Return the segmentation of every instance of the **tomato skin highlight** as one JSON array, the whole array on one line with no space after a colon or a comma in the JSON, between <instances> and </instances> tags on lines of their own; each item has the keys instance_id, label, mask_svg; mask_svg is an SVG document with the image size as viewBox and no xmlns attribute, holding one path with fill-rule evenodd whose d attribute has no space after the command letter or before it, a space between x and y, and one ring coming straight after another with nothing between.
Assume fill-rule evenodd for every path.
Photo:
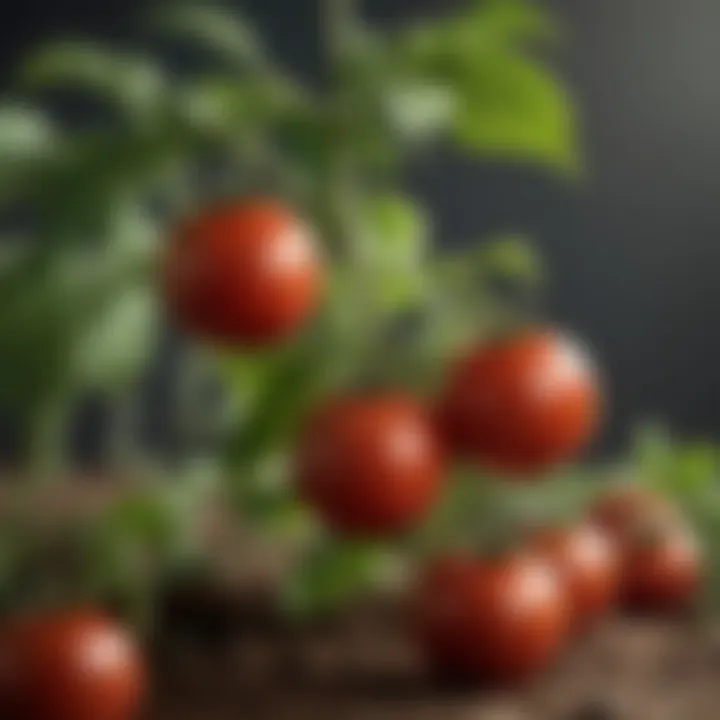
<instances>
[{"instance_id":1,"label":"tomato skin highlight","mask_svg":"<svg viewBox=\"0 0 720 720\"><path fill-rule=\"evenodd\" d=\"M13 714L7 716L31 720L132 720L138 716L145 687L145 673L143 659L130 634L114 622L95 612L73 611L20 618L10 622L0 633L0 706Z\"/></svg>"},{"instance_id":2,"label":"tomato skin highlight","mask_svg":"<svg viewBox=\"0 0 720 720\"><path fill-rule=\"evenodd\" d=\"M703 567L702 554L696 539L690 529L673 526L660 531L652 538L637 537L626 541L623 558L622 602L628 610L642 613L659 614L681 612L690 608L698 596L702 581Z\"/></svg>"},{"instance_id":3,"label":"tomato skin highlight","mask_svg":"<svg viewBox=\"0 0 720 720\"><path fill-rule=\"evenodd\" d=\"M525 682L545 669L557 654L568 631L568 600L556 573L548 563L534 555L515 554L489 559L476 559L459 556L442 558L428 568L415 590L412 612L415 634L422 650L436 670L478 682L505 685Z\"/></svg>"},{"instance_id":4,"label":"tomato skin highlight","mask_svg":"<svg viewBox=\"0 0 720 720\"><path fill-rule=\"evenodd\" d=\"M324 274L319 251L310 229L284 205L271 199L253 198L209 208L179 228L166 254L164 268L164 295L170 315L182 329L204 340L221 345L255 347L275 344L293 334L309 317L318 305L322 292Z\"/></svg>"},{"instance_id":5,"label":"tomato skin highlight","mask_svg":"<svg viewBox=\"0 0 720 720\"><path fill-rule=\"evenodd\" d=\"M451 449L458 454L498 470L514 473L538 473L573 457L594 435L599 425L601 400L598 379L586 353L570 339L552 329L534 329L473 350L459 362L452 372L439 402L436 416L442 433Z\"/></svg>"},{"instance_id":6,"label":"tomato skin highlight","mask_svg":"<svg viewBox=\"0 0 720 720\"><path fill-rule=\"evenodd\" d=\"M380 536L404 531L422 520L435 502L441 489L444 466L442 452L426 412L414 399L399 394L375 393L339 398L320 408L305 427L300 439L297 455L297 481L301 496L333 530L342 534L358 536Z\"/></svg>"},{"instance_id":7,"label":"tomato skin highlight","mask_svg":"<svg viewBox=\"0 0 720 720\"><path fill-rule=\"evenodd\" d=\"M572 609L572 630L577 632L586 630L613 607L618 596L622 569L619 549L613 538L590 522L573 527L567 528L552 528L539 532L532 538L531 547L553 564L565 584Z\"/></svg>"}]
</instances>

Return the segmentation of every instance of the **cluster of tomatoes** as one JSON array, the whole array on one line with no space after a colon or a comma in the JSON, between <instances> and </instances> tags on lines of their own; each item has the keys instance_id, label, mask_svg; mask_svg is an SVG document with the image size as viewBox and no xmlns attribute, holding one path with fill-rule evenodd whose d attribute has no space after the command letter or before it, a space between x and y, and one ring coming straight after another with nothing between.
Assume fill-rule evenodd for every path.
<instances>
[{"instance_id":1,"label":"cluster of tomatoes","mask_svg":"<svg viewBox=\"0 0 720 720\"><path fill-rule=\"evenodd\" d=\"M456 554L442 557L427 567L415 589L413 600L413 633L435 670L475 681L505 684L523 682L548 667L568 641L589 630L616 608L647 614L676 614L690 609L697 597L702 575L702 559L693 534L671 504L654 494L634 487L605 494L581 523L535 531L501 552L482 555Z\"/></svg>"},{"instance_id":2,"label":"cluster of tomatoes","mask_svg":"<svg viewBox=\"0 0 720 720\"><path fill-rule=\"evenodd\" d=\"M298 492L336 534L374 538L394 535L421 524L443 492L449 461L459 458L521 477L535 475L575 456L595 432L601 411L597 375L581 348L555 329L533 328L472 349L450 369L445 389L430 405L399 391L369 391L336 397L317 408L298 439L296 470ZM433 664L441 670L484 680L512 681L526 677L547 664L570 633L587 628L619 600L640 611L684 608L695 596L700 574L700 559L692 535L667 503L652 495L631 491L606 496L582 525L538 531L514 547L483 555L446 555L427 567L415 590L413 603L414 633ZM309 318L321 300L324 274L322 256L308 227L283 205L268 199L217 206L184 226L170 247L165 260L163 293L170 313L178 324L203 341L238 347L266 346L289 338ZM143 659L131 636L115 620L95 612L72 610L15 619L0 634L0 714L30 720L127 720L137 716L144 688Z\"/></svg>"},{"instance_id":3,"label":"cluster of tomatoes","mask_svg":"<svg viewBox=\"0 0 720 720\"><path fill-rule=\"evenodd\" d=\"M468 350L449 370L444 390L429 404L398 390L353 392L332 398L316 409L301 432L297 445L296 478L299 493L329 528L343 536L372 538L393 536L421 524L443 492L448 464L460 458L519 478L535 476L575 456L595 434L601 415L601 393L596 371L582 347L553 328L529 328ZM457 555L441 558L427 568L415 592L415 632L432 663L442 670L493 680L518 680L545 666L570 633L587 628L618 601L640 609L678 609L694 598L701 566L692 535L660 499L635 490L604 497L589 520L573 527L553 528L534 533L516 546L484 556ZM166 268L166 293L171 311L182 326L207 340L246 346L281 341L304 323L322 295L323 266L310 230L283 207L272 201L253 201L218 208L187 226L172 249Z\"/></svg>"}]
</instances>

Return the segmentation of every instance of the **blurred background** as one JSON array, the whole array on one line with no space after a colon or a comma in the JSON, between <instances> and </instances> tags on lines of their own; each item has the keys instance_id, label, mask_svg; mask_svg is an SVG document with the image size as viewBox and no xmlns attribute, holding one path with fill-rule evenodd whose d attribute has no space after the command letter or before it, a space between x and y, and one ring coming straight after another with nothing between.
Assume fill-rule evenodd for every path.
<instances>
[{"instance_id":1,"label":"blurred background","mask_svg":"<svg viewBox=\"0 0 720 720\"><path fill-rule=\"evenodd\" d=\"M458 158L427 158L411 173L410 184L435 207L443 239L471 239L491 230L520 229L536 236L552 272L552 312L594 343L612 383L612 418L602 447L606 450L620 446L634 422L659 415L679 435L710 436L720 433L720 336L715 331L715 319L720 307L720 287L715 276L720 265L720 206L717 201L720 160L720 91L715 70L720 63L720 6L712 0L632 0L597 2L554 1L550 3L570 27L569 41L559 60L580 105L590 179L582 190L572 190L542 172L490 167ZM54 34L127 38L145 1L27 0L4 8L0 42L3 87L8 88L13 68L32 45ZM320 62L313 0L233 0L266 31L280 58L307 77L318 77ZM379 23L392 23L396 18L442 14L458 4L447 0L367 0L365 14Z\"/></svg>"}]
</instances>

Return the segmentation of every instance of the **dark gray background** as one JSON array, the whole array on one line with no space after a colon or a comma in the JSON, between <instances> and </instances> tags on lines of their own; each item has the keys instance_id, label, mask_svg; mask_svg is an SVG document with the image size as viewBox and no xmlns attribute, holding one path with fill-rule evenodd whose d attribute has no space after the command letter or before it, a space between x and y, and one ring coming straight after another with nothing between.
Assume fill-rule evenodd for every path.
<instances>
[{"instance_id":1,"label":"dark gray background","mask_svg":"<svg viewBox=\"0 0 720 720\"><path fill-rule=\"evenodd\" d=\"M660 415L682 435L716 435L720 429L720 335L716 330L716 314L720 306L720 284L715 280L720 264L720 77L720 4L715 0L556 0L551 3L570 26L570 42L559 60L581 105L591 183L583 190L574 192L538 172L485 168L452 158L423 163L412 182L435 205L443 238L473 238L493 229L526 229L536 236L553 272L551 309L559 320L573 326L595 345L611 381L612 415L605 447L619 444L635 420ZM99 32L123 37L138 10L148 5L142 0L23 0L4 8L0 32L0 57L6 82L17 59L33 43L52 34ZM317 73L319 62L314 0L235 0L269 31L281 57L306 74ZM458 3L441 0L368 0L365 5L367 16L379 20L445 12Z\"/></svg>"}]
</instances>

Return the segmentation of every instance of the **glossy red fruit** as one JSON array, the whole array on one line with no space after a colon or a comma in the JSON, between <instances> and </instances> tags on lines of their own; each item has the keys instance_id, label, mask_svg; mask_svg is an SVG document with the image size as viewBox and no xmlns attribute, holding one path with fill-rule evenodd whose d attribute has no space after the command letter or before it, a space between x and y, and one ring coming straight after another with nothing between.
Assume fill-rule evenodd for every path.
<instances>
[{"instance_id":1,"label":"glossy red fruit","mask_svg":"<svg viewBox=\"0 0 720 720\"><path fill-rule=\"evenodd\" d=\"M130 634L113 621L95 613L78 611L58 613L19 619L6 626L0 634L0 706L4 711L3 717L27 720L130 720L138 717L144 687L145 677L141 655Z\"/></svg>"},{"instance_id":2,"label":"glossy red fruit","mask_svg":"<svg viewBox=\"0 0 720 720\"><path fill-rule=\"evenodd\" d=\"M438 418L441 430L450 447L458 453L500 470L517 473L539 472L574 456L592 438L599 424L600 410L600 393L596 373L581 347L555 330L528 331L474 350L458 364L452 373L439 403Z\"/></svg>"},{"instance_id":3,"label":"glossy red fruit","mask_svg":"<svg viewBox=\"0 0 720 720\"><path fill-rule=\"evenodd\" d=\"M307 425L300 440L297 459L297 474L301 495L333 530L352 535L380 535L402 531L421 521L436 501L442 482L443 464L441 452L430 422L423 408L411 398L396 394L375 393L338 399L321 408Z\"/></svg>"},{"instance_id":4,"label":"glossy red fruit","mask_svg":"<svg viewBox=\"0 0 720 720\"><path fill-rule=\"evenodd\" d=\"M480 682L504 684L521 682L544 670L555 657L567 633L569 617L565 591L554 569L546 562L531 554L509 554L487 559L473 559L465 557L448 557L437 562L428 569L416 589L413 608L413 617L419 642L432 665L441 672Z\"/></svg>"},{"instance_id":5,"label":"glossy red fruit","mask_svg":"<svg viewBox=\"0 0 720 720\"><path fill-rule=\"evenodd\" d=\"M571 606L571 624L574 631L586 629L611 609L617 599L621 574L621 560L619 550L614 540L605 531L591 524L583 524L568 528L552 528L539 532L532 539L531 547L537 551L555 567L565 585Z\"/></svg>"},{"instance_id":6,"label":"glossy red fruit","mask_svg":"<svg viewBox=\"0 0 720 720\"><path fill-rule=\"evenodd\" d=\"M681 611L690 608L698 596L702 580L702 561L701 550L695 537L687 528L677 525L665 526L653 524L647 527L639 527L634 536L626 538L623 550L622 598L626 607L635 611L651 613L663 613Z\"/></svg>"},{"instance_id":7,"label":"glossy red fruit","mask_svg":"<svg viewBox=\"0 0 720 720\"><path fill-rule=\"evenodd\" d=\"M600 496L591 511L591 518L594 522L619 539L636 529L639 524L654 520L662 520L668 522L674 522L679 521L679 513L668 499L645 487L629 485L612 489Z\"/></svg>"},{"instance_id":8,"label":"glossy red fruit","mask_svg":"<svg viewBox=\"0 0 720 720\"><path fill-rule=\"evenodd\" d=\"M251 199L210 208L180 228L165 258L164 293L170 314L183 329L207 341L233 346L255 346L276 343L296 331L317 307L321 295L323 274L320 255L311 231L293 212L279 202L265 199Z\"/></svg>"}]
</instances>

